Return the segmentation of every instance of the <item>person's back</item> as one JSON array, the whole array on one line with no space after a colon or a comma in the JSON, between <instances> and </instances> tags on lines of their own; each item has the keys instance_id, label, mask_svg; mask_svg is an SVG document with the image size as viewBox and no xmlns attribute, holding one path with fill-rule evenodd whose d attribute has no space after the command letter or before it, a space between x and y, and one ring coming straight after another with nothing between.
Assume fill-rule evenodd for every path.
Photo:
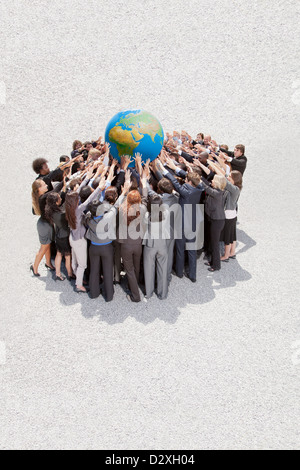
<instances>
[{"instance_id":1,"label":"person's back","mask_svg":"<svg viewBox=\"0 0 300 470\"><path fill-rule=\"evenodd\" d=\"M144 273L146 293L147 299L151 298L154 292L155 284L155 278L157 275L157 295L160 300L166 299L168 294L168 240L170 237L170 231L168 225L168 221L166 218L166 212L163 205L162 197L154 193L149 196L148 205L148 211L146 215L147 227L143 242L144 248Z\"/></svg>"},{"instance_id":2,"label":"person's back","mask_svg":"<svg viewBox=\"0 0 300 470\"><path fill-rule=\"evenodd\" d=\"M185 256L184 255L185 249L187 249L189 258L189 270L188 277L192 282L196 282L197 254L197 249L201 248L203 214L202 213L200 203L202 193L204 189L203 185L200 184L200 178L198 174L194 173L190 173L186 174L186 182L182 187L177 181L175 177L170 172L164 172L166 177L171 181L175 189L180 194L179 203L182 209L182 236L176 240L176 273L179 278L183 278ZM184 172L180 171L179 176L184 176Z\"/></svg>"}]
</instances>

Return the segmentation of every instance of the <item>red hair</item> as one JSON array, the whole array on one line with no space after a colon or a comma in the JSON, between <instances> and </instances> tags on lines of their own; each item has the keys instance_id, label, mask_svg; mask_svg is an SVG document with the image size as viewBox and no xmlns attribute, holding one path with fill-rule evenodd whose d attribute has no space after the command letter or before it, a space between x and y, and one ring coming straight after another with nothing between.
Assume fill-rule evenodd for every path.
<instances>
[{"instance_id":1,"label":"red hair","mask_svg":"<svg viewBox=\"0 0 300 470\"><path fill-rule=\"evenodd\" d=\"M138 190L133 190L128 193L127 200L127 225L130 225L131 222L140 216L140 211L137 209L134 215L129 215L129 212L132 207L138 205L138 207L141 203L141 196Z\"/></svg>"}]
</instances>

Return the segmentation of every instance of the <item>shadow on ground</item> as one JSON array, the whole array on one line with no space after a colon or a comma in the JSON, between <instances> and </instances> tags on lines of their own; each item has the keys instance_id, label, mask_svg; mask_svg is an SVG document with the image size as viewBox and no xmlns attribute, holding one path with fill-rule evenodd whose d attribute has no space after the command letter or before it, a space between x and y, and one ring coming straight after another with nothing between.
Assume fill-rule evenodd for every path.
<instances>
[{"instance_id":1,"label":"shadow on ground","mask_svg":"<svg viewBox=\"0 0 300 470\"><path fill-rule=\"evenodd\" d=\"M256 245L255 241L243 231L238 228L237 233L238 240L237 253L237 259L223 264L221 271L213 273L208 272L203 260L203 255L198 261L198 281L195 285L187 278L179 279L174 275L170 286L168 298L162 302L155 295L147 302L143 301L137 304L130 302L126 299L127 285L126 279L123 280L121 285L116 286L113 302L106 303L102 295L97 299L91 299L85 294L78 294L74 292L75 283L54 281L54 276L50 273L45 277L38 278L46 284L46 290L60 293L60 300L63 305L71 306L80 303L83 316L87 319L98 317L100 322L105 322L112 325L124 322L129 316L146 325L158 319L171 324L175 323L183 308L188 304L202 305L212 301L215 297L215 290L233 287L239 282L245 282L251 279L252 275L241 267L238 260L240 254L244 253Z\"/></svg>"}]
</instances>

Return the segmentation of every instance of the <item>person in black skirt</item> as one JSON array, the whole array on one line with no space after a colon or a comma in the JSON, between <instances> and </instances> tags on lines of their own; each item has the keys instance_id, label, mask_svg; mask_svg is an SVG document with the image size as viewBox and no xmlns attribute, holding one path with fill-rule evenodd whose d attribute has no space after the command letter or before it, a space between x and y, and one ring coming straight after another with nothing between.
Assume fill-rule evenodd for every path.
<instances>
[{"instance_id":1,"label":"person in black skirt","mask_svg":"<svg viewBox=\"0 0 300 470\"><path fill-rule=\"evenodd\" d=\"M210 267L207 269L211 272L217 271L221 269L220 254L219 243L221 234L225 224L224 199L224 190L226 186L226 178L223 176L215 175L210 186L208 185L208 181L203 178L201 180L204 186L207 197L205 204L205 210L207 217L210 237L209 238L209 251L211 255L211 261L204 264Z\"/></svg>"},{"instance_id":2,"label":"person in black skirt","mask_svg":"<svg viewBox=\"0 0 300 470\"><path fill-rule=\"evenodd\" d=\"M230 258L235 259L236 240L237 210L237 204L240 194L242 187L242 182L243 178L241 173L238 171L232 171L228 177L226 182L225 201L225 224L224 229L221 235L221 241L224 241L225 247L225 253L223 257L221 257L221 261L228 262Z\"/></svg>"},{"instance_id":3,"label":"person in black skirt","mask_svg":"<svg viewBox=\"0 0 300 470\"><path fill-rule=\"evenodd\" d=\"M37 222L37 229L39 237L40 244L40 248L35 258L34 264L31 265L30 268L34 276L39 277L40 275L38 271L39 266L42 259L45 256L46 263L45 266L52 271L55 269L51 263L51 244L54 238L53 228L51 224L45 219L44 211L44 207L43 203L46 197L48 191L48 187L43 179L37 179L32 185L32 210L34 215L40 216Z\"/></svg>"},{"instance_id":4,"label":"person in black skirt","mask_svg":"<svg viewBox=\"0 0 300 470\"><path fill-rule=\"evenodd\" d=\"M69 280L75 278L72 271L71 262L71 249L69 241L70 230L66 218L64 209L61 207L62 200L59 194L54 192L52 192L47 195L45 210L45 218L50 224L55 226L55 240L57 251L55 260L56 276L56 280L63 281L65 280L65 276L61 272L61 266L62 258L64 257Z\"/></svg>"}]
</instances>

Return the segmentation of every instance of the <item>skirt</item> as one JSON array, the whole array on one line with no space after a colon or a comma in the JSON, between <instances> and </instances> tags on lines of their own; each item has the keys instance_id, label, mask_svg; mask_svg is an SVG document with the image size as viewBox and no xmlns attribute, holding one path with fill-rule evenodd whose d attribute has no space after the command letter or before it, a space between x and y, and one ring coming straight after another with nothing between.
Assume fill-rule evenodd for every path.
<instances>
[{"instance_id":1,"label":"skirt","mask_svg":"<svg viewBox=\"0 0 300 470\"><path fill-rule=\"evenodd\" d=\"M56 244L56 247L58 252L65 256L66 255L70 255L71 253L71 248L69 240L69 237L61 238L57 238L57 236L55 240Z\"/></svg>"},{"instance_id":2,"label":"skirt","mask_svg":"<svg viewBox=\"0 0 300 470\"><path fill-rule=\"evenodd\" d=\"M54 230L52 226L45 220L40 217L37 223L37 229L39 237L40 244L43 245L47 245L51 243L54 239Z\"/></svg>"},{"instance_id":3,"label":"skirt","mask_svg":"<svg viewBox=\"0 0 300 470\"><path fill-rule=\"evenodd\" d=\"M233 243L237 239L236 235L236 231L237 217L233 219L226 219L225 221L225 225L221 235L221 241L224 241L225 245L229 245Z\"/></svg>"}]
</instances>

